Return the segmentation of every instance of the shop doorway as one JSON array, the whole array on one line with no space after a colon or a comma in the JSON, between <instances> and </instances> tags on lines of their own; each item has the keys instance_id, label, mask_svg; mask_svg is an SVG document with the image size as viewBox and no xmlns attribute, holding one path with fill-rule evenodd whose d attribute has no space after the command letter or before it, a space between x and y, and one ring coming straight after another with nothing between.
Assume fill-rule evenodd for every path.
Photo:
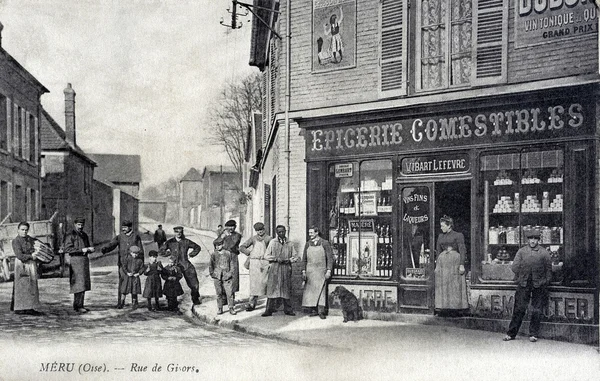
<instances>
[{"instance_id":1,"label":"shop doorway","mask_svg":"<svg viewBox=\"0 0 600 381\"><path fill-rule=\"evenodd\" d=\"M465 245L467 249L467 255L465 259L465 266L468 272L470 268L471 218L471 180L458 180L460 181L435 182L435 232L434 236L436 240L441 231L439 225L440 218L445 215L452 217L454 221L454 230L463 234L465 239Z\"/></svg>"}]
</instances>

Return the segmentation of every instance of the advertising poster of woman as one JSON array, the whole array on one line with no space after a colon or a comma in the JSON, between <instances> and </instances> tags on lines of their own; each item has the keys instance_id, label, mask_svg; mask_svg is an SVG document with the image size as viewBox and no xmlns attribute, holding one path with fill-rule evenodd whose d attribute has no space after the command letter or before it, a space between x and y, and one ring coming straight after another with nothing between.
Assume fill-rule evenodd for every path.
<instances>
[{"instance_id":1,"label":"advertising poster of woman","mask_svg":"<svg viewBox=\"0 0 600 381\"><path fill-rule=\"evenodd\" d=\"M323 71L334 70L342 68L354 67L356 63L355 53L356 49L356 0L313 0L313 22L312 26L313 44L313 51L312 64L313 71Z\"/></svg>"}]
</instances>

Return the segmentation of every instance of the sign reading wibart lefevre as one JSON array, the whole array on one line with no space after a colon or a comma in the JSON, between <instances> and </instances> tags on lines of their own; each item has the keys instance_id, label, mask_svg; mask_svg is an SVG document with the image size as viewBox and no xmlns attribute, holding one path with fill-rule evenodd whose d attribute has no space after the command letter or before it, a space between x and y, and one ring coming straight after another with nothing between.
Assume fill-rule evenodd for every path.
<instances>
[{"instance_id":1,"label":"sign reading wibart lefevre","mask_svg":"<svg viewBox=\"0 0 600 381\"><path fill-rule=\"evenodd\" d=\"M433 157L425 156L403 158L401 165L401 174L407 176L435 174L465 173L469 171L470 165L470 161L468 155L464 154L452 154L454 155L434 156Z\"/></svg>"},{"instance_id":2,"label":"sign reading wibart lefevre","mask_svg":"<svg viewBox=\"0 0 600 381\"><path fill-rule=\"evenodd\" d=\"M591 34L597 31L597 10L592 0L516 0L515 13L515 44L517 48L558 41L574 37Z\"/></svg>"},{"instance_id":3,"label":"sign reading wibart lefevre","mask_svg":"<svg viewBox=\"0 0 600 381\"><path fill-rule=\"evenodd\" d=\"M590 114L591 107L585 102L567 102L544 105L537 104L508 109L494 109L478 112L411 118L375 123L308 130L306 137L307 147L307 158L313 158L370 153L396 152L400 150L419 149L430 149L518 141L578 136L593 133L593 118Z\"/></svg>"}]
</instances>

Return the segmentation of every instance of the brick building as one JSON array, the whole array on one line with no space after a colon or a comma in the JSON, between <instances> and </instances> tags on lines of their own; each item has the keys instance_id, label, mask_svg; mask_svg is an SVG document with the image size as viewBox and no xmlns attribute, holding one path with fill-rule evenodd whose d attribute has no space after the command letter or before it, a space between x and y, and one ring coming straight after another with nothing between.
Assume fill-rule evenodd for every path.
<instances>
[{"instance_id":1,"label":"brick building","mask_svg":"<svg viewBox=\"0 0 600 381\"><path fill-rule=\"evenodd\" d=\"M44 110L42 110L41 127L42 193L42 219L49 219L56 211L58 220L64 222L69 230L75 218L83 216L91 227L93 223L93 190L92 183L95 164L76 143L75 92L69 83L64 91L65 97L65 130Z\"/></svg>"},{"instance_id":2,"label":"brick building","mask_svg":"<svg viewBox=\"0 0 600 381\"><path fill-rule=\"evenodd\" d=\"M434 260L441 216L453 216L456 230L465 234L470 298L469 326L504 330L511 315L515 287L509 265L529 229L542 230L542 244L553 253L553 279L541 336L588 342L598 341L598 186L598 52L597 9L589 2L490 0L459 1L439 0L362 0L297 0L288 14L290 1L255 0L253 5L281 10L280 15L257 8L258 14L272 29L254 18L250 62L264 72L263 155L257 195L266 210L258 218L267 218L290 227L290 238L302 247L308 226L318 226L335 247L334 285L341 284L354 291L368 313L434 313Z\"/></svg>"},{"instance_id":3,"label":"brick building","mask_svg":"<svg viewBox=\"0 0 600 381\"><path fill-rule=\"evenodd\" d=\"M42 110L40 99L42 95L48 91L43 85L8 53L2 47L2 24L0 24L0 222L7 221L35 220L39 219L41 202L40 161L40 121Z\"/></svg>"},{"instance_id":4,"label":"brick building","mask_svg":"<svg viewBox=\"0 0 600 381\"><path fill-rule=\"evenodd\" d=\"M180 222L187 226L196 227L196 228L200 226L201 203L203 187L202 176L198 170L194 168L190 168L183 178L179 181L180 185L179 190L180 190L179 205L180 212L179 213L183 220Z\"/></svg>"}]
</instances>

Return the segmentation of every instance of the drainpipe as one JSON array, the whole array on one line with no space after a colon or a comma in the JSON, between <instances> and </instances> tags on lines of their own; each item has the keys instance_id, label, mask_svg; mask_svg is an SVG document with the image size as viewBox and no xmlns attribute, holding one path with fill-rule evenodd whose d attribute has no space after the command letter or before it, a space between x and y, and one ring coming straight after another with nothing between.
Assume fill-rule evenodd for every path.
<instances>
[{"instance_id":1,"label":"drainpipe","mask_svg":"<svg viewBox=\"0 0 600 381\"><path fill-rule=\"evenodd\" d=\"M285 105L285 151L286 183L287 200L286 211L286 224L288 231L288 238L290 235L290 199L291 201L290 192L291 187L290 184L290 158L291 154L290 149L290 121L289 116L291 92L291 43L291 0L286 0L286 82Z\"/></svg>"}]
</instances>

